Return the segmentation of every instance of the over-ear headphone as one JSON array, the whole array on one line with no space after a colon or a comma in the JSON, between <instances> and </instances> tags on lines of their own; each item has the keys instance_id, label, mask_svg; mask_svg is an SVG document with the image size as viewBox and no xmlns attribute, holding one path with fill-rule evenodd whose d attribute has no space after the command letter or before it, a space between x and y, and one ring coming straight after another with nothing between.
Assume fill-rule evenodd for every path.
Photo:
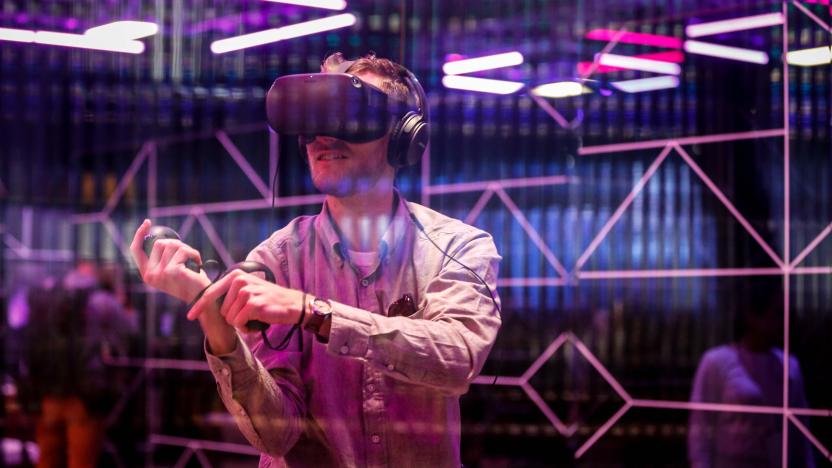
<instances>
[{"instance_id":1,"label":"over-ear headphone","mask_svg":"<svg viewBox=\"0 0 832 468\"><path fill-rule=\"evenodd\" d=\"M395 123L391 132L387 156L388 162L396 169L418 163L423 155L429 142L430 127L426 95L422 87L414 75L404 66L398 65L399 71L409 90L416 98L416 104L417 112L409 111Z\"/></svg>"},{"instance_id":2,"label":"over-ear headphone","mask_svg":"<svg viewBox=\"0 0 832 468\"><path fill-rule=\"evenodd\" d=\"M397 169L416 164L420 161L427 147L430 137L430 129L427 99L424 90L415 76L404 66L397 64L400 79L405 82L408 91L415 100L416 111L409 111L393 123L388 145L387 158L390 165ZM307 161L306 147L307 139L301 134L298 139L300 154ZM344 74L355 61L343 61L334 72Z\"/></svg>"}]
</instances>

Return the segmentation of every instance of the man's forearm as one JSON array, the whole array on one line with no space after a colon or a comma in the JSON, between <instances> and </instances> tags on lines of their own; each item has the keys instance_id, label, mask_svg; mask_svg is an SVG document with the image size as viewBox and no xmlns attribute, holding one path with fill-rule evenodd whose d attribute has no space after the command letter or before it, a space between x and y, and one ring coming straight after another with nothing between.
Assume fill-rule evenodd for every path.
<instances>
[{"instance_id":1,"label":"man's forearm","mask_svg":"<svg viewBox=\"0 0 832 468\"><path fill-rule=\"evenodd\" d=\"M218 305L214 304L211 309L200 315L199 322L207 340L211 352L217 355L227 354L235 350L237 343L237 334L234 328L228 324L220 314Z\"/></svg>"}]
</instances>

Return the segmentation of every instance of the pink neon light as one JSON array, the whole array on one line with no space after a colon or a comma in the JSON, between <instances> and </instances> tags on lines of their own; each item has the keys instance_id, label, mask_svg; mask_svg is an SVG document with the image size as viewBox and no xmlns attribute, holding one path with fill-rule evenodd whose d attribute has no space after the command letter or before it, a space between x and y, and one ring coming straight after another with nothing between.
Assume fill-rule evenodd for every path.
<instances>
[{"instance_id":1,"label":"pink neon light","mask_svg":"<svg viewBox=\"0 0 832 468\"><path fill-rule=\"evenodd\" d=\"M583 456L592 446L598 440L630 409L632 405L630 402L626 402L622 407L587 440L575 453L575 458L577 459Z\"/></svg>"},{"instance_id":2,"label":"pink neon light","mask_svg":"<svg viewBox=\"0 0 832 468\"><path fill-rule=\"evenodd\" d=\"M210 46L212 53L219 54L267 44L289 39L355 25L356 17L352 14L346 13L328 17L261 31L257 32L214 41Z\"/></svg>"},{"instance_id":3,"label":"pink neon light","mask_svg":"<svg viewBox=\"0 0 832 468\"><path fill-rule=\"evenodd\" d=\"M493 190L489 189L484 191L466 217L464 222L467 224L472 225L476 220L483 209L494 194Z\"/></svg>"},{"instance_id":4,"label":"pink neon light","mask_svg":"<svg viewBox=\"0 0 832 468\"><path fill-rule=\"evenodd\" d=\"M684 63L685 60L683 52L673 50L675 51L668 51L635 55L632 57L643 59L673 63ZM581 75L595 73L609 73L626 70L625 68L622 68L610 66L598 66L593 72L591 68L595 62L579 62L577 66L576 71Z\"/></svg>"},{"instance_id":5,"label":"pink neon light","mask_svg":"<svg viewBox=\"0 0 832 468\"><path fill-rule=\"evenodd\" d=\"M619 55L606 53L599 56L598 63L602 65L634 70L658 73L672 75L679 75L682 71L678 64L629 56Z\"/></svg>"},{"instance_id":6,"label":"pink neon light","mask_svg":"<svg viewBox=\"0 0 832 468\"><path fill-rule=\"evenodd\" d=\"M345 0L266 0L271 2L288 4L333 10L343 10L346 8L347 4Z\"/></svg>"},{"instance_id":7,"label":"pink neon light","mask_svg":"<svg viewBox=\"0 0 832 468\"><path fill-rule=\"evenodd\" d=\"M565 128L570 128L570 123L544 98L534 93L529 93L529 96L549 115L553 118L560 127Z\"/></svg>"},{"instance_id":8,"label":"pink neon light","mask_svg":"<svg viewBox=\"0 0 832 468\"><path fill-rule=\"evenodd\" d=\"M194 214L200 224L207 235L210 242L216 249L217 253L225 264L226 265L231 265L235 262L226 248L221 238L216 231L213 225L203 213L196 211Z\"/></svg>"},{"instance_id":9,"label":"pink neon light","mask_svg":"<svg viewBox=\"0 0 832 468\"><path fill-rule=\"evenodd\" d=\"M497 282L499 287L532 287L555 286L562 286L570 284L570 280L559 278L546 277L542 278L499 278Z\"/></svg>"},{"instance_id":10,"label":"pink neon light","mask_svg":"<svg viewBox=\"0 0 832 468\"><path fill-rule=\"evenodd\" d=\"M196 204L158 207L150 210L151 216L156 217L176 216L189 215L194 208L198 208L204 213L212 213L247 210L267 209L271 207L271 201L263 199ZM317 194L282 197L277 197L275 201L276 205L284 207L293 206L300 206L321 204L325 200L325 195Z\"/></svg>"},{"instance_id":11,"label":"pink neon light","mask_svg":"<svg viewBox=\"0 0 832 468\"><path fill-rule=\"evenodd\" d=\"M671 150L671 146L667 145L652 164L648 168L621 204L592 241L584 252L577 261L574 270L577 271L581 269L600 244L624 213L652 176L663 162Z\"/></svg>"},{"instance_id":12,"label":"pink neon light","mask_svg":"<svg viewBox=\"0 0 832 468\"><path fill-rule=\"evenodd\" d=\"M676 37L632 32L624 32L617 42L678 49L682 47L682 40ZM613 39L619 32L618 30L602 29L594 29L585 34L586 39L609 41Z\"/></svg>"},{"instance_id":13,"label":"pink neon light","mask_svg":"<svg viewBox=\"0 0 832 468\"><path fill-rule=\"evenodd\" d=\"M783 24L785 15L780 12L744 17L712 22L689 25L686 28L686 35L693 38L725 33L759 28L773 26Z\"/></svg>"},{"instance_id":14,"label":"pink neon light","mask_svg":"<svg viewBox=\"0 0 832 468\"><path fill-rule=\"evenodd\" d=\"M582 73L580 75L581 78L587 78L593 74L595 70L599 65L599 58L603 55L611 52L617 45L620 38L623 34L627 32L625 27L622 27L613 37L608 44L605 45L601 52L595 55L591 66Z\"/></svg>"},{"instance_id":15,"label":"pink neon light","mask_svg":"<svg viewBox=\"0 0 832 468\"><path fill-rule=\"evenodd\" d=\"M681 401L652 400L648 399L637 399L632 401L634 407L662 409L671 409L693 411L705 411L762 414L784 414L784 407L730 404Z\"/></svg>"},{"instance_id":16,"label":"pink neon light","mask_svg":"<svg viewBox=\"0 0 832 468\"><path fill-rule=\"evenodd\" d=\"M701 169L684 149L678 144L674 143L673 145L676 151L691 168L737 220L742 225L779 267L785 269L785 265L783 261L762 238L739 211L734 206L723 193Z\"/></svg>"},{"instance_id":17,"label":"pink neon light","mask_svg":"<svg viewBox=\"0 0 832 468\"><path fill-rule=\"evenodd\" d=\"M635 93L675 88L679 86L679 79L675 76L659 76L630 80L612 82L611 85L621 91L629 93Z\"/></svg>"},{"instance_id":18,"label":"pink neon light","mask_svg":"<svg viewBox=\"0 0 832 468\"><path fill-rule=\"evenodd\" d=\"M520 52L511 52L459 60L448 62L443 65L443 72L449 75L456 75L501 68L523 64L524 58Z\"/></svg>"},{"instance_id":19,"label":"pink neon light","mask_svg":"<svg viewBox=\"0 0 832 468\"><path fill-rule=\"evenodd\" d=\"M582 341L573 335L572 334L570 340L573 344L585 358L616 392L622 399L628 403L632 401L632 397L605 367L600 362L597 358L586 346Z\"/></svg>"},{"instance_id":20,"label":"pink neon light","mask_svg":"<svg viewBox=\"0 0 832 468\"><path fill-rule=\"evenodd\" d=\"M424 190L433 195L443 194L481 191L500 187L505 188L526 188L550 185L559 185L579 182L581 180L577 177L567 176L547 176L523 178L505 179L489 180L474 182L455 183L427 186Z\"/></svg>"},{"instance_id":21,"label":"pink neon light","mask_svg":"<svg viewBox=\"0 0 832 468\"><path fill-rule=\"evenodd\" d=\"M535 389L527 383L524 383L520 385L527 395L546 417L559 433L564 434L574 433L574 429L564 424L551 409Z\"/></svg>"},{"instance_id":22,"label":"pink neon light","mask_svg":"<svg viewBox=\"0 0 832 468\"><path fill-rule=\"evenodd\" d=\"M579 271L578 276L579 280L635 279L658 278L683 278L706 277L765 276L775 276L783 274L783 270L779 268L716 268L712 269L670 269L648 270L591 270Z\"/></svg>"},{"instance_id":23,"label":"pink neon light","mask_svg":"<svg viewBox=\"0 0 832 468\"><path fill-rule=\"evenodd\" d=\"M826 459L830 459L830 452L809 430L799 419L789 414L789 419L803 434L822 454Z\"/></svg>"},{"instance_id":24,"label":"pink neon light","mask_svg":"<svg viewBox=\"0 0 832 468\"><path fill-rule=\"evenodd\" d=\"M508 195L502 188L498 188L494 191L507 207L514 217L521 225L524 230L532 241L538 248L550 264L558 273L561 277L565 278L569 275L566 270L551 251L536 231L527 220L522 212Z\"/></svg>"},{"instance_id":25,"label":"pink neon light","mask_svg":"<svg viewBox=\"0 0 832 468\"><path fill-rule=\"evenodd\" d=\"M793 4L816 23L828 32L832 33L832 28L808 9L802 5L800 1L794 1ZM817 3L810 0L807 0L807 3ZM829 12L832 14L832 5Z\"/></svg>"},{"instance_id":26,"label":"pink neon light","mask_svg":"<svg viewBox=\"0 0 832 468\"><path fill-rule=\"evenodd\" d=\"M663 147L669 144L676 143L680 145L701 144L762 138L776 137L786 135L783 128L774 129L722 134L706 135L673 139L657 140L651 140L628 143L623 143L583 147L579 149L579 155L587 155L620 152Z\"/></svg>"},{"instance_id":27,"label":"pink neon light","mask_svg":"<svg viewBox=\"0 0 832 468\"><path fill-rule=\"evenodd\" d=\"M564 332L559 335L547 347L538 357L526 371L522 374L521 379L524 383L528 382L541 367L561 348L563 344L570 340L571 332Z\"/></svg>"},{"instance_id":28,"label":"pink neon light","mask_svg":"<svg viewBox=\"0 0 832 468\"><path fill-rule=\"evenodd\" d=\"M217 131L216 136L217 139L250 181L257 189L263 197L267 199L271 197L271 192L268 186L266 185L239 150L233 143L225 132L221 131Z\"/></svg>"}]
</instances>

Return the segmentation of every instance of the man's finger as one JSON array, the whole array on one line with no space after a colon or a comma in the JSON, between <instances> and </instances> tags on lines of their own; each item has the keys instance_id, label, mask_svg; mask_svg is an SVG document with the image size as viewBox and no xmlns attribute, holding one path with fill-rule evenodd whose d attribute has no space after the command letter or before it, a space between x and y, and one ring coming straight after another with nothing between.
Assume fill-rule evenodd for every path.
<instances>
[{"instance_id":1,"label":"man's finger","mask_svg":"<svg viewBox=\"0 0 832 468\"><path fill-rule=\"evenodd\" d=\"M194 305L188 313L186 317L190 320L195 320L201 315L204 309L221 296L226 293L232 283L234 277L233 273L225 276L209 287L203 295Z\"/></svg>"},{"instance_id":2,"label":"man's finger","mask_svg":"<svg viewBox=\"0 0 832 468\"><path fill-rule=\"evenodd\" d=\"M239 296L239 292L245 284L244 282L240 281L233 281L221 305L220 310L220 314L228 320L229 318L233 318L233 315L229 317L228 313L231 307L237 300Z\"/></svg>"},{"instance_id":3,"label":"man's finger","mask_svg":"<svg viewBox=\"0 0 832 468\"><path fill-rule=\"evenodd\" d=\"M191 247L184 243L175 253L169 261L173 264L185 264L188 260L192 260L198 265L202 265L201 255L197 250Z\"/></svg>"},{"instance_id":4,"label":"man's finger","mask_svg":"<svg viewBox=\"0 0 832 468\"><path fill-rule=\"evenodd\" d=\"M130 245L130 251L134 260L136 263L140 273L144 272L148 259L146 254L143 249L143 245L144 239L147 235L152 225L149 219L145 219L139 226Z\"/></svg>"}]
</instances>

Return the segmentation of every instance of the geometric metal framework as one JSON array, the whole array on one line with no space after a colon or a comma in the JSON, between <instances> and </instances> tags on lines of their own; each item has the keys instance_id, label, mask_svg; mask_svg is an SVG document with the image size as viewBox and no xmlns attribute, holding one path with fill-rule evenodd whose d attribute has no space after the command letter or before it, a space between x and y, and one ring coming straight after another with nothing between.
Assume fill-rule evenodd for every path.
<instances>
[{"instance_id":1,"label":"geometric metal framework","mask_svg":"<svg viewBox=\"0 0 832 468\"><path fill-rule=\"evenodd\" d=\"M580 281L597 280L656 278L782 276L784 292L783 315L784 342L783 381L788 383L790 355L789 316L790 276L832 274L832 267L800 267L801 262L832 232L831 222L794 258L790 258L790 206L789 77L785 56L788 51L788 4L792 4L828 32L832 30L798 1L785 0L782 5L783 21L783 127L757 131L665 139L584 147L578 151L581 157L655 148L659 153L621 203L583 251L571 269L565 267L526 218L522 210L507 193L505 189L549 186L576 182L569 176L537 177L430 185L430 155L426 154L422 162L422 204L429 205L432 196L460 193L480 193L480 197L465 218L465 222L473 223L489 201L496 196L508 210L556 273L552 276L499 279L498 285L528 287L573 285ZM756 242L772 262L772 266L759 268L664 269L656 270L584 270L588 260L666 159L676 153ZM758 138L783 138L784 225L783 254L778 255L686 151L685 145L737 141ZM567 345L572 346L583 356L623 401L623 405L576 450L574 458L580 458L631 408L711 411L782 415L782 467L788 464L788 425L792 424L829 460L831 451L797 418L801 416L832 417L832 409L793 408L789 406L789 386L784 384L782 406L738 405L634 398L604 366L580 339L570 332L564 332L555 339L520 377L480 375L473 383L484 385L516 386L521 388L561 435L569 437L577 432L577 424L564 424L528 382L550 358ZM271 206L272 192L229 137L229 133L242 133L266 129L264 124L226 131L216 131L215 137L262 197L249 200L159 207L156 202L157 160L156 146L161 140L150 140L143 145L100 212L73 215L74 223L101 223L127 261L131 258L123 236L113 222L110 216L141 167L147 163L149 217L184 217L177 231L184 237L198 223L226 265L235 263L206 213L264 209ZM211 466L202 450L213 450L256 455L256 450L244 445L188 439L151 433L149 440L150 445L173 445L185 448L177 466L183 466L193 455L205 466ZM111 361L112 365L135 366L148 371L154 369L208 369L205 361L140 359ZM285 207L321 204L323 195L276 197L277 206ZM269 133L269 174L274 174L278 165L277 134ZM562 127L573 127L576 121L569 122L545 101L534 99ZM25 244L5 232L5 243L22 253L26 252ZM200 136L181 136L176 141L194 140ZM616 37L603 50L608 53L615 45Z\"/></svg>"}]
</instances>

